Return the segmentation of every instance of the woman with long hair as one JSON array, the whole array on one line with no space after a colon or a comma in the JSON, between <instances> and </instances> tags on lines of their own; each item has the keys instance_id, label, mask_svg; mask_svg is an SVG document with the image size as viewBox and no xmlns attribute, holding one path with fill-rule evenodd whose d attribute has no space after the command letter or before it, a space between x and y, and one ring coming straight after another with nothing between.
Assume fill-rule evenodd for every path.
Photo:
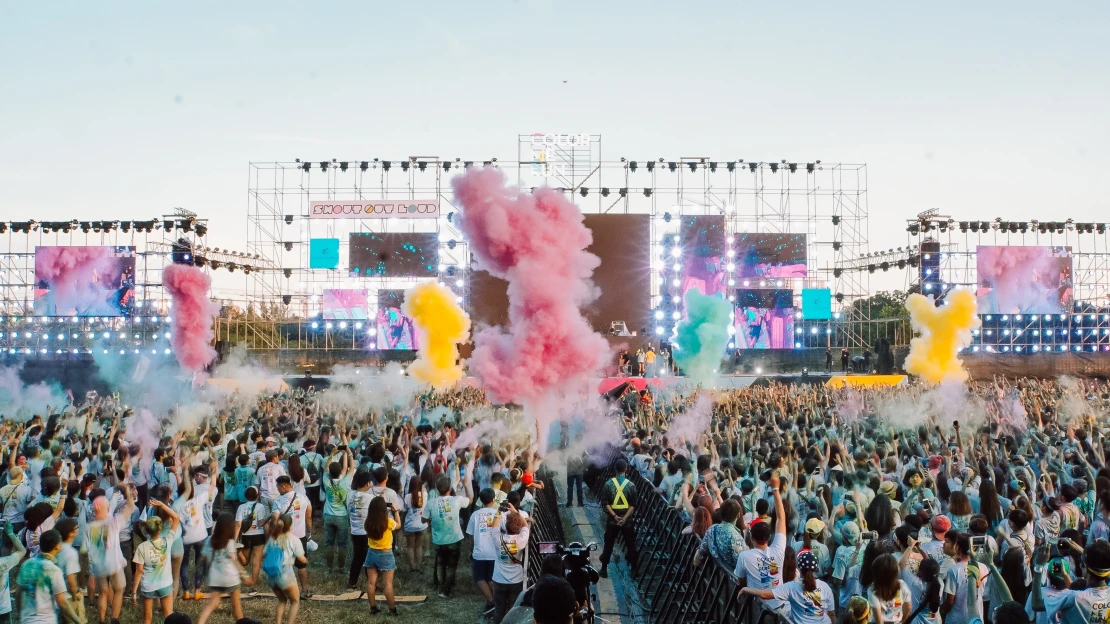
<instances>
[{"instance_id":1,"label":"woman with long hair","mask_svg":"<svg viewBox=\"0 0 1110 624\"><path fill-rule=\"evenodd\" d=\"M375 596L377 581L380 575L390 615L397 615L394 597L393 580L396 563L392 548L393 532L398 524L395 516L396 512L389 509L383 497L375 497L370 504L365 522L366 536L368 540L368 549L363 566L367 573L367 593L371 615L378 614L381 610L376 604Z\"/></svg>"},{"instance_id":2,"label":"woman with long hair","mask_svg":"<svg viewBox=\"0 0 1110 624\"><path fill-rule=\"evenodd\" d=\"M123 556L120 541L120 534L124 523L129 523L135 507L131 486L122 486L127 501L121 510L112 515L107 497L101 496L93 500L93 516L87 527L87 549L89 556L90 573L96 578L100 594L97 602L98 614L101 622L105 622L109 599L113 619L119 619L126 582L124 570L127 566Z\"/></svg>"},{"instance_id":3,"label":"woman with long hair","mask_svg":"<svg viewBox=\"0 0 1110 624\"><path fill-rule=\"evenodd\" d=\"M911 624L940 624L941 620L939 613L941 602L941 594L940 567L937 560L927 557L920 560L916 573L911 573L908 568L911 559L910 555L912 551L921 554L919 545L915 540L910 547L904 552L898 565L903 569L902 578L910 590L913 610L910 615Z\"/></svg>"},{"instance_id":4,"label":"woman with long hair","mask_svg":"<svg viewBox=\"0 0 1110 624\"><path fill-rule=\"evenodd\" d=\"M696 509L693 516L692 524L683 530L684 533L688 531L700 539L704 537L706 533L713 524L713 518L708 508L699 506Z\"/></svg>"},{"instance_id":5,"label":"woman with long hair","mask_svg":"<svg viewBox=\"0 0 1110 624\"><path fill-rule=\"evenodd\" d=\"M1010 500L1002 501L999 496L992 480L984 479L980 485L978 492L978 512L987 518L989 525L989 532L993 534L997 528L1005 519L1005 514L1008 509ZM973 497L971 501L973 508L976 499Z\"/></svg>"},{"instance_id":6,"label":"woman with long hair","mask_svg":"<svg viewBox=\"0 0 1110 624\"><path fill-rule=\"evenodd\" d=\"M268 537L263 556L262 570L267 575L268 583L278 600L277 615L277 624L282 624L287 608L289 615L288 624L293 624L299 611L300 595L294 566L295 562L308 563L300 540L291 535L293 520L290 515L280 515L274 511L267 524Z\"/></svg>"},{"instance_id":7,"label":"woman with long hair","mask_svg":"<svg viewBox=\"0 0 1110 624\"><path fill-rule=\"evenodd\" d=\"M818 567L817 558L809 550L803 550L796 556L798 576L794 581L784 582L773 589L757 589L747 586L742 589L742 593L756 596L764 600L773 599L787 601L789 608L789 621L793 624L829 624L835 612L833 592L825 582L815 578Z\"/></svg>"},{"instance_id":8,"label":"woman with long hair","mask_svg":"<svg viewBox=\"0 0 1110 624\"><path fill-rule=\"evenodd\" d=\"M867 592L867 598L876 617L876 622L883 624L896 624L909 621L912 607L912 595L906 583L900 579L899 562L891 554L883 554L876 558L872 564L872 571L873 581Z\"/></svg>"},{"instance_id":9,"label":"woman with long hair","mask_svg":"<svg viewBox=\"0 0 1110 624\"><path fill-rule=\"evenodd\" d=\"M1003 555L999 572L1006 585L1013 600L1024 605L1032 587L1026 584L1026 563L1023 550L1019 548L1011 548ZM1040 578L1035 580L1040 583Z\"/></svg>"},{"instance_id":10,"label":"woman with long hair","mask_svg":"<svg viewBox=\"0 0 1110 624\"><path fill-rule=\"evenodd\" d=\"M249 575L240 563L236 553L238 545L235 539L235 534L238 524L230 513L223 513L216 519L211 536L204 548L205 559L209 561L208 584L211 594L199 617L198 624L204 624L218 606L223 596L230 596L234 619L237 621L243 618L239 586L241 582L249 579Z\"/></svg>"},{"instance_id":11,"label":"woman with long hair","mask_svg":"<svg viewBox=\"0 0 1110 624\"><path fill-rule=\"evenodd\" d=\"M295 492L303 496L307 496L305 489L307 474L300 460L300 456L294 453L289 456L288 461L288 473Z\"/></svg>"},{"instance_id":12,"label":"woman with long hair","mask_svg":"<svg viewBox=\"0 0 1110 624\"><path fill-rule=\"evenodd\" d=\"M403 528L406 540L407 554L410 570L416 572L421 570L423 559L423 548L427 524L422 515L426 497L420 476L412 476L409 481L408 492L404 498L405 512Z\"/></svg>"},{"instance_id":13,"label":"woman with long hair","mask_svg":"<svg viewBox=\"0 0 1110 624\"><path fill-rule=\"evenodd\" d=\"M172 573L172 561L170 555L172 536L178 529L179 517L168 506L156 499L149 500L149 507L162 513L151 516L138 525L138 530L144 541L136 548L133 560L135 564L132 593L134 603L137 607L142 596L143 624L150 624L152 620L154 603L157 599L165 618L173 611L174 583ZM168 525L163 522L162 515L168 517Z\"/></svg>"}]
</instances>

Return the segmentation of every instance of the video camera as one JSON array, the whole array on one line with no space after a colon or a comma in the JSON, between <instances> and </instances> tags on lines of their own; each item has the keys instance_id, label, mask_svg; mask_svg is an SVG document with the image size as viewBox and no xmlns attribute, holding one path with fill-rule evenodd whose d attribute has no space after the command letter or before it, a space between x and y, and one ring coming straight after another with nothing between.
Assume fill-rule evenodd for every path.
<instances>
[{"instance_id":1,"label":"video camera","mask_svg":"<svg viewBox=\"0 0 1110 624\"><path fill-rule=\"evenodd\" d=\"M600 577L597 571L591 566L590 553L597 550L597 544L592 542L585 546L578 542L573 542L565 546L557 542L540 542L538 546L540 555L559 555L563 559L566 580L573 587L577 602L583 606L575 620L590 623L594 620L593 602L590 587L598 582Z\"/></svg>"}]
</instances>

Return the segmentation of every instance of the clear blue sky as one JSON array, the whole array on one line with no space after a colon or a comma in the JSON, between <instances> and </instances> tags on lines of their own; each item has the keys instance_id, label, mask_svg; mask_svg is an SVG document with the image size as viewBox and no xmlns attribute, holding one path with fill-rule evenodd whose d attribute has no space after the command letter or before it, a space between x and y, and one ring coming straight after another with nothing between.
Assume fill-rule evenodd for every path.
<instances>
[{"instance_id":1,"label":"clear blue sky","mask_svg":"<svg viewBox=\"0 0 1110 624\"><path fill-rule=\"evenodd\" d=\"M538 130L601 133L607 158L707 155L722 159L868 162L872 238L904 242L904 217L932 206L965 218L1065 218L1110 221L1104 180L1110 168L1110 44L1110 2L635 2L593 1L427 2L6 2L0 14L0 218L148 218L180 205L212 219L211 244L243 249L249 160L398 158L413 154L514 158L516 134Z\"/></svg>"}]
</instances>

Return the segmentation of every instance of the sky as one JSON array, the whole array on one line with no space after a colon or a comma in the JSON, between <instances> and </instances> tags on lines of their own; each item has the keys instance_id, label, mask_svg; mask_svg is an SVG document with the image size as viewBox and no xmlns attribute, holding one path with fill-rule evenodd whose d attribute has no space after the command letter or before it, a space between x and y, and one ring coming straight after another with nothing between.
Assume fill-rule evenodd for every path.
<instances>
[{"instance_id":1,"label":"sky","mask_svg":"<svg viewBox=\"0 0 1110 624\"><path fill-rule=\"evenodd\" d=\"M513 159L517 135L538 130L602 134L606 158L698 154L716 158L867 163L871 236L879 248L903 244L906 218L933 206L958 218L1109 221L1103 179L1110 166L1110 45L1110 2L862 2L831 3L595 1L423 2L44 2L0 5L0 219L147 219L180 205L210 219L210 245L244 250L249 161L402 158L412 154Z\"/></svg>"}]
</instances>

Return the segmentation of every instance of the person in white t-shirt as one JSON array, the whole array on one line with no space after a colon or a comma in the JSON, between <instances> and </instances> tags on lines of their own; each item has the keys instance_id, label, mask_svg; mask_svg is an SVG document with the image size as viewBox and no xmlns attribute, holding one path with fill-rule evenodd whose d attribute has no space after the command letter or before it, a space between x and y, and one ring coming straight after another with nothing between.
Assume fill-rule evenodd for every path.
<instances>
[{"instance_id":1,"label":"person in white t-shirt","mask_svg":"<svg viewBox=\"0 0 1110 624\"><path fill-rule=\"evenodd\" d=\"M912 611L912 596L909 588L906 583L899 578L900 572L898 561L891 554L881 554L872 563L872 584L867 591L867 598L873 611L880 615L882 619L876 619L884 624L899 624L903 622L908 622Z\"/></svg>"},{"instance_id":2,"label":"person in white t-shirt","mask_svg":"<svg viewBox=\"0 0 1110 624\"><path fill-rule=\"evenodd\" d=\"M403 530L405 535L410 571L419 572L423 561L423 548L426 534L427 522L422 516L423 508L427 501L427 497L423 487L420 477L414 475L409 482L408 492L405 496L403 509L404 513Z\"/></svg>"},{"instance_id":3,"label":"person in white t-shirt","mask_svg":"<svg viewBox=\"0 0 1110 624\"><path fill-rule=\"evenodd\" d=\"M289 515L292 519L292 527L289 533L301 542L302 549L307 551L307 544L311 529L312 506L306 495L295 490L290 476L283 475L277 478L278 491L280 495L274 502L271 511L283 515ZM307 565L298 562L294 565L300 585L300 597L309 599L312 595L308 588L308 572Z\"/></svg>"},{"instance_id":4,"label":"person in white t-shirt","mask_svg":"<svg viewBox=\"0 0 1110 624\"><path fill-rule=\"evenodd\" d=\"M815 575L820 565L816 556L808 550L802 550L797 557L797 570L800 577L787 583L777 585L774 589L758 589L748 586L742 589L743 593L761 597L767 605L772 599L782 601L788 605L788 621L792 624L834 624L835 605L832 590L825 582L817 579Z\"/></svg>"},{"instance_id":5,"label":"person in white t-shirt","mask_svg":"<svg viewBox=\"0 0 1110 624\"><path fill-rule=\"evenodd\" d=\"M494 516L494 525L498 542L493 578L493 595L495 608L494 623L501 622L522 591L526 575L524 563L530 531L526 521L510 504L509 511L503 523L501 513Z\"/></svg>"},{"instance_id":6,"label":"person in white t-shirt","mask_svg":"<svg viewBox=\"0 0 1110 624\"><path fill-rule=\"evenodd\" d=\"M497 524L494 518L500 515L496 505L494 492L490 487L479 492L479 500L483 505L470 516L466 532L473 540L472 563L472 576L486 601L485 613L490 613L495 608L492 587L495 563L498 555Z\"/></svg>"},{"instance_id":7,"label":"person in white t-shirt","mask_svg":"<svg viewBox=\"0 0 1110 624\"><path fill-rule=\"evenodd\" d=\"M122 524L130 521L134 506L132 488L125 484L121 486L126 497L126 504L115 517L110 514L109 499L103 496L97 497L93 502L94 515L87 528L87 546L89 561L89 571L96 579L100 593L97 603L99 617L101 622L106 621L108 601L112 602L112 619L118 619L121 612L125 585L124 567L128 564L123 556L119 539Z\"/></svg>"},{"instance_id":8,"label":"person in white t-shirt","mask_svg":"<svg viewBox=\"0 0 1110 624\"><path fill-rule=\"evenodd\" d=\"M773 537L769 524L759 519L753 520L749 527L749 535L753 543L753 548L740 553L734 574L741 583L754 590L773 590L782 584L782 574L786 545L786 522L785 511L779 487L779 477L773 473L768 484L773 494L775 503L774 512L775 527ZM764 607L789 619L789 605L782 599L769 596L763 603Z\"/></svg>"},{"instance_id":9,"label":"person in white t-shirt","mask_svg":"<svg viewBox=\"0 0 1110 624\"><path fill-rule=\"evenodd\" d=\"M279 462L279 453L272 449L265 452L266 463L259 466L254 479L254 485L258 487L261 494L262 502L269 507L273 507L273 501L277 499L280 494L277 487L277 478L287 474L285 468Z\"/></svg>"}]
</instances>

